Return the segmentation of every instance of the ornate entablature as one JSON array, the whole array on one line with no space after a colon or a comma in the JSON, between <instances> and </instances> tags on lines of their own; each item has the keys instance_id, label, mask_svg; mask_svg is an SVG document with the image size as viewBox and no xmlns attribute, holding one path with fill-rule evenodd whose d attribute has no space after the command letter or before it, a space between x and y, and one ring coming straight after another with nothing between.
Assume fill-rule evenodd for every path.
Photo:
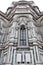
<instances>
[{"instance_id":1,"label":"ornate entablature","mask_svg":"<svg viewBox=\"0 0 43 65\"><path fill-rule=\"evenodd\" d=\"M0 65L23 65L21 64L28 65L43 65L43 12L40 12L39 8L37 7L33 1L29 1L21 0L17 2L12 2L11 6L9 7L8 8L6 12L7 13L4 13L0 11Z\"/></svg>"}]
</instances>

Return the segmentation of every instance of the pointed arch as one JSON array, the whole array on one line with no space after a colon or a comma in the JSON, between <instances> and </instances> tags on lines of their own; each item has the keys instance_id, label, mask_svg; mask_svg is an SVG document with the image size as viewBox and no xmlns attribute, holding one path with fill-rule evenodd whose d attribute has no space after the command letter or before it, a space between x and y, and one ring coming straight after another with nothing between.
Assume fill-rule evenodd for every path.
<instances>
[{"instance_id":1,"label":"pointed arch","mask_svg":"<svg viewBox=\"0 0 43 65\"><path fill-rule=\"evenodd\" d=\"M24 25L21 25L20 32L20 46L25 46L26 44L26 30Z\"/></svg>"}]
</instances>

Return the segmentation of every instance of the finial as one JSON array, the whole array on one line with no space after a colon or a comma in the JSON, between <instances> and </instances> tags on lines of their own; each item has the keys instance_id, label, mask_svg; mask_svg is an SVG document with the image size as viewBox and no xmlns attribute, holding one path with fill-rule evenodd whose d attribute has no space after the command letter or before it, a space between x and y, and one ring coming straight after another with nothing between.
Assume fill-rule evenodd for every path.
<instances>
[{"instance_id":1,"label":"finial","mask_svg":"<svg viewBox=\"0 0 43 65\"><path fill-rule=\"evenodd\" d=\"M19 0L22 1L27 1L25 0Z\"/></svg>"}]
</instances>

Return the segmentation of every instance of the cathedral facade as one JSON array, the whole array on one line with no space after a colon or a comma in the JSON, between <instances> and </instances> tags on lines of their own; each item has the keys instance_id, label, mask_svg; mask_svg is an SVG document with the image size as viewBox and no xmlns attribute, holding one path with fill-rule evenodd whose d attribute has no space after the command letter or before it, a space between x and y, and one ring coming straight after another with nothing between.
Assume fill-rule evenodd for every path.
<instances>
[{"instance_id":1,"label":"cathedral facade","mask_svg":"<svg viewBox=\"0 0 43 65\"><path fill-rule=\"evenodd\" d=\"M42 13L36 5L35 5L33 1L24 1L23 0L16 2L12 2L11 6L9 7L8 8L6 12L7 13L4 13L0 11L0 65L43 65L43 11Z\"/></svg>"}]
</instances>

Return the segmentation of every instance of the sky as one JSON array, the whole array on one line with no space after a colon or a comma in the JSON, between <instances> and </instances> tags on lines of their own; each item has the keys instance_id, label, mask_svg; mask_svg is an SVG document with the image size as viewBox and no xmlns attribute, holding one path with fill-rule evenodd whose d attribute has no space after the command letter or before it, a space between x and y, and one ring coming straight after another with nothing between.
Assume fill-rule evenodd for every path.
<instances>
[{"instance_id":1,"label":"sky","mask_svg":"<svg viewBox=\"0 0 43 65\"><path fill-rule=\"evenodd\" d=\"M5 13L8 7L10 6L13 1L20 1L18 0L0 0L0 10ZM34 1L37 6L39 7L40 11L43 11L43 0L26 0L29 1Z\"/></svg>"}]
</instances>

